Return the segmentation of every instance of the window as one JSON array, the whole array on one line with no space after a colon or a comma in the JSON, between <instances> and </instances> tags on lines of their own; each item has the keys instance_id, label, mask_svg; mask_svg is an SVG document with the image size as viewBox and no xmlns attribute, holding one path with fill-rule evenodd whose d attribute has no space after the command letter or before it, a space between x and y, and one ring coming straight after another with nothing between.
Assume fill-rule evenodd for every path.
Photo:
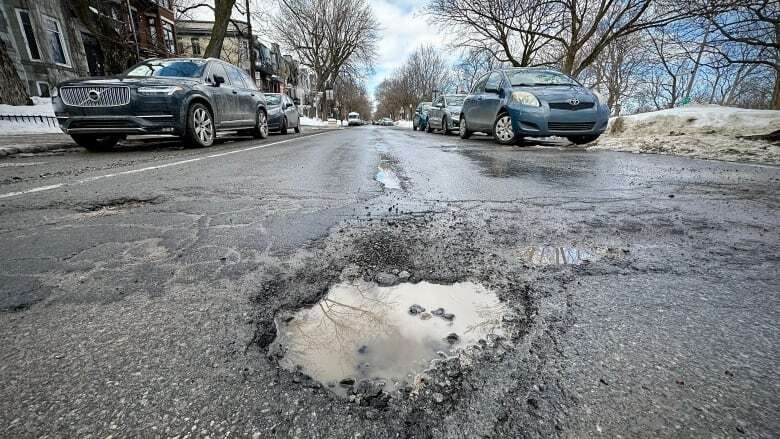
<instances>
[{"instance_id":1,"label":"window","mask_svg":"<svg viewBox=\"0 0 780 439\"><path fill-rule=\"evenodd\" d=\"M125 76L158 77L173 77L196 78L201 76L206 60L181 60L171 59L169 60L151 60L140 63L125 72Z\"/></svg>"},{"instance_id":2,"label":"window","mask_svg":"<svg viewBox=\"0 0 780 439\"><path fill-rule=\"evenodd\" d=\"M157 22L156 17L148 16L147 21L148 32L149 44L154 46L158 45L158 37Z\"/></svg>"},{"instance_id":3,"label":"window","mask_svg":"<svg viewBox=\"0 0 780 439\"><path fill-rule=\"evenodd\" d=\"M242 71L242 75L246 88L256 90L257 88L256 83L250 79L249 75Z\"/></svg>"},{"instance_id":4,"label":"window","mask_svg":"<svg viewBox=\"0 0 780 439\"><path fill-rule=\"evenodd\" d=\"M38 45L36 39L30 16L29 11L25 10L17 9L17 16L27 48L28 54L31 60L37 61L41 61L41 57Z\"/></svg>"},{"instance_id":5,"label":"window","mask_svg":"<svg viewBox=\"0 0 780 439\"><path fill-rule=\"evenodd\" d=\"M543 70L525 69L520 69L507 70L507 75L512 86L555 86L560 85L564 86L575 85L580 85L577 81L570 77L559 72Z\"/></svg>"},{"instance_id":6,"label":"window","mask_svg":"<svg viewBox=\"0 0 780 439\"><path fill-rule=\"evenodd\" d=\"M56 64L68 66L69 62L64 39L59 22L55 18L44 16L42 18L51 48L52 58Z\"/></svg>"},{"instance_id":7,"label":"window","mask_svg":"<svg viewBox=\"0 0 780 439\"><path fill-rule=\"evenodd\" d=\"M195 56L199 56L202 54L201 49L199 38L195 37L194 36L191 40L192 54Z\"/></svg>"},{"instance_id":8,"label":"window","mask_svg":"<svg viewBox=\"0 0 780 439\"><path fill-rule=\"evenodd\" d=\"M174 34L173 25L167 21L163 21L163 36L166 50L171 53L176 53L176 48L174 42Z\"/></svg>"},{"instance_id":9,"label":"window","mask_svg":"<svg viewBox=\"0 0 780 439\"><path fill-rule=\"evenodd\" d=\"M209 72L210 77L209 79L212 83L216 82L213 80L214 76L220 76L225 80L228 85L230 85L230 81L224 68L221 63L217 62L211 63L210 74Z\"/></svg>"},{"instance_id":10,"label":"window","mask_svg":"<svg viewBox=\"0 0 780 439\"><path fill-rule=\"evenodd\" d=\"M493 72L488 78L487 82L485 84L485 90L489 89L487 88L497 89L499 88L501 81L501 76L500 72Z\"/></svg>"},{"instance_id":11,"label":"window","mask_svg":"<svg viewBox=\"0 0 780 439\"><path fill-rule=\"evenodd\" d=\"M229 77L231 82L235 87L240 88L246 88L246 87L243 81L243 76L240 70L232 66L227 67Z\"/></svg>"},{"instance_id":12,"label":"window","mask_svg":"<svg viewBox=\"0 0 780 439\"><path fill-rule=\"evenodd\" d=\"M478 80L474 86L471 92L473 94L478 94L483 92L484 90L485 83L487 82L488 76L489 75L485 75Z\"/></svg>"},{"instance_id":13,"label":"window","mask_svg":"<svg viewBox=\"0 0 780 439\"><path fill-rule=\"evenodd\" d=\"M137 9L131 7L130 12L130 16L131 20L132 30L134 34L133 36L134 38L138 38L139 28L139 17Z\"/></svg>"},{"instance_id":14,"label":"window","mask_svg":"<svg viewBox=\"0 0 780 439\"><path fill-rule=\"evenodd\" d=\"M43 97L50 97L50 90L49 85L47 82L41 81L36 82L36 83L38 91L38 96Z\"/></svg>"}]
</instances>

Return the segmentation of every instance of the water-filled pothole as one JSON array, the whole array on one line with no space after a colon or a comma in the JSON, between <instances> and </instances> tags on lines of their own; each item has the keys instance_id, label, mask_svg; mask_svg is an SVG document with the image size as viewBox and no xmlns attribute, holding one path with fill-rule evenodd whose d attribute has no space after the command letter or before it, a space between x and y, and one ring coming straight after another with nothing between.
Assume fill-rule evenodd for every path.
<instances>
[{"instance_id":1,"label":"water-filled pothole","mask_svg":"<svg viewBox=\"0 0 780 439\"><path fill-rule=\"evenodd\" d=\"M401 189L401 180L397 173L393 169L389 164L384 163L380 163L378 167L378 171L375 176L375 180L381 183L385 188L390 189Z\"/></svg>"},{"instance_id":2,"label":"water-filled pothole","mask_svg":"<svg viewBox=\"0 0 780 439\"><path fill-rule=\"evenodd\" d=\"M597 256L592 252L579 248L564 246L531 246L521 250L520 257L527 262L533 265L539 266L550 265L579 265L594 260Z\"/></svg>"},{"instance_id":3,"label":"water-filled pothole","mask_svg":"<svg viewBox=\"0 0 780 439\"><path fill-rule=\"evenodd\" d=\"M271 348L276 352L281 366L290 370L300 370L340 394L347 395L353 384L365 380L384 383L384 391L390 393L414 382L415 375L425 370L435 358L451 354L459 348L474 344L492 334L505 336L501 321L507 313L507 308L494 293L479 285L469 282L444 285L421 282L416 284L406 283L391 287L380 287L375 283L361 282L335 285L316 305L276 318L277 337Z\"/></svg>"}]
</instances>

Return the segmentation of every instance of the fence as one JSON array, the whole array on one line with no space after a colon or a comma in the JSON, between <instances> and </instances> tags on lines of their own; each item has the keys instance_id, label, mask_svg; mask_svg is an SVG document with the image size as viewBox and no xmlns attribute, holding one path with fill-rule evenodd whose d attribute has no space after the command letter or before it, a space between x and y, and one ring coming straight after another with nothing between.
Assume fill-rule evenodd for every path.
<instances>
[{"instance_id":1,"label":"fence","mask_svg":"<svg viewBox=\"0 0 780 439\"><path fill-rule=\"evenodd\" d=\"M59 125L56 116L38 115L8 115L0 114L0 121L7 121L21 123L25 123L39 125L44 125L51 127L58 127Z\"/></svg>"}]
</instances>

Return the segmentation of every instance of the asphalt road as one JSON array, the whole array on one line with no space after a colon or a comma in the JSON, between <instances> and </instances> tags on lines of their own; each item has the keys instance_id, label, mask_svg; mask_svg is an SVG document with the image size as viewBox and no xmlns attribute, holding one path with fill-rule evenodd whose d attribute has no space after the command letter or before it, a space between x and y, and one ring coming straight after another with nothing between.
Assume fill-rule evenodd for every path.
<instances>
[{"instance_id":1,"label":"asphalt road","mask_svg":"<svg viewBox=\"0 0 780 439\"><path fill-rule=\"evenodd\" d=\"M207 149L183 149L173 142L132 145L101 155L77 149L0 158L0 436L5 437L538 437L780 437L780 294L780 214L780 168L648 155L586 151L551 143L502 148L483 136L468 140L395 128L367 127L272 137L264 141L234 139ZM413 281L450 282L467 279L490 286L518 315L510 339L477 347L459 360L457 372L444 374L439 364L413 394L392 398L386 407L363 407L338 397L305 377L280 369L265 350L274 336L273 316L317 301L338 278L374 276L394 269L411 271ZM591 255L583 265L551 264L532 258L539 247L575 248ZM381 169L386 186L374 179Z\"/></svg>"}]
</instances>

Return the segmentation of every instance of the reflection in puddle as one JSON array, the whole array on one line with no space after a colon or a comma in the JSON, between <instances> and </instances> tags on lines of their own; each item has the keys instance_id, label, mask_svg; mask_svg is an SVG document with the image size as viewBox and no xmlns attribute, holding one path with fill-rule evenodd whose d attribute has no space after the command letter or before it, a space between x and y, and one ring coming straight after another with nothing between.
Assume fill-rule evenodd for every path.
<instances>
[{"instance_id":1,"label":"reflection in puddle","mask_svg":"<svg viewBox=\"0 0 780 439\"><path fill-rule=\"evenodd\" d=\"M385 188L390 189L401 189L401 181L399 177L391 167L387 164L382 163L378 167L378 171L374 179L383 184Z\"/></svg>"},{"instance_id":2,"label":"reflection in puddle","mask_svg":"<svg viewBox=\"0 0 780 439\"><path fill-rule=\"evenodd\" d=\"M521 257L527 262L533 265L579 265L584 262L593 260L595 256L594 254L585 250L569 247L539 246L525 248L521 253Z\"/></svg>"},{"instance_id":3,"label":"reflection in puddle","mask_svg":"<svg viewBox=\"0 0 780 439\"><path fill-rule=\"evenodd\" d=\"M440 285L423 282L416 284L405 283L392 287L380 287L375 284L360 281L354 284L342 284L332 287L324 298L312 307L299 310L294 316L277 319L278 335L273 348L283 355L278 362L291 371L299 367L303 372L341 394L346 394L347 389L338 384L342 381L370 379L385 382L384 390L390 392L414 381L414 376L427 368L440 351L447 353L459 347L473 344L490 334L504 335L500 323L507 310L494 293L477 284L466 282L449 285Z\"/></svg>"}]
</instances>

